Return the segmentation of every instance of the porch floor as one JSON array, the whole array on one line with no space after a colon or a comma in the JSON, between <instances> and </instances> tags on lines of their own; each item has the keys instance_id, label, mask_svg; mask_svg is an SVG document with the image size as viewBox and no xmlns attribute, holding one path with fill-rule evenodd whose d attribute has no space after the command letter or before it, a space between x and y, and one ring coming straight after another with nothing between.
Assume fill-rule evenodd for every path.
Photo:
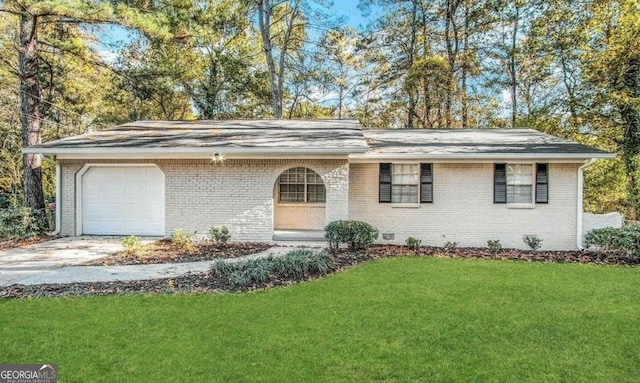
<instances>
[{"instance_id":1,"label":"porch floor","mask_svg":"<svg viewBox=\"0 0 640 383\"><path fill-rule=\"evenodd\" d=\"M325 233L324 230L274 230L273 239L275 241L325 241L324 237Z\"/></svg>"}]
</instances>

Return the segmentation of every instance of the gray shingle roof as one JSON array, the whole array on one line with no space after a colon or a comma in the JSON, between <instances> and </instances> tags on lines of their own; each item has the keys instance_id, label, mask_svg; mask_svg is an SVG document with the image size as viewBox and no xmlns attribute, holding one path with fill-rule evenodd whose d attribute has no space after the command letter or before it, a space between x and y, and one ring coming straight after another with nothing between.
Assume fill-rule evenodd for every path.
<instances>
[{"instance_id":1,"label":"gray shingle roof","mask_svg":"<svg viewBox=\"0 0 640 383\"><path fill-rule=\"evenodd\" d=\"M95 153L107 153L114 156L120 153L210 153L321 154L351 154L353 158L366 159L401 157L412 158L459 158L516 157L520 158L537 156L541 157L568 158L613 157L610 153L529 129L430 129L364 130L356 120L263 120L140 121L121 125L110 129L66 138L27 148L25 152L52 154Z\"/></svg>"},{"instance_id":2,"label":"gray shingle roof","mask_svg":"<svg viewBox=\"0 0 640 383\"><path fill-rule=\"evenodd\" d=\"M607 152L591 147L572 142L531 129L404 129L400 130L367 130L363 132L370 149L365 156L388 155L425 155L433 157L441 156L445 157L483 155L554 154L563 155L570 154L601 157L610 155Z\"/></svg>"},{"instance_id":3,"label":"gray shingle roof","mask_svg":"<svg viewBox=\"0 0 640 383\"><path fill-rule=\"evenodd\" d=\"M172 149L193 149L193 151L209 151L216 150L223 151L299 152L319 150L335 153L365 152L367 148L357 121L347 120L229 120L223 121L213 120L201 121L141 121L129 123L109 129L62 139L31 147L31 149L43 149L44 153L56 149L82 149L86 150L149 149L163 150Z\"/></svg>"}]
</instances>

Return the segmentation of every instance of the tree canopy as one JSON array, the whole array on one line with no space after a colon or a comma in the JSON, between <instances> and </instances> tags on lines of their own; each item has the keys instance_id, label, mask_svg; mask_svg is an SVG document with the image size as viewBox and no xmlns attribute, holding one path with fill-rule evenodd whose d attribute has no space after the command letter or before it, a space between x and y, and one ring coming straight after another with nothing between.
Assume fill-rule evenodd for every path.
<instances>
[{"instance_id":1,"label":"tree canopy","mask_svg":"<svg viewBox=\"0 0 640 383\"><path fill-rule=\"evenodd\" d=\"M0 195L38 209L53 197L52 170L35 155L21 155L21 147L138 119L311 118L357 118L367 128L531 128L619 153L616 160L598 162L586 174L586 208L594 212L618 210L635 220L640 210L640 1L560 0L359 0L359 9L369 22L363 26L348 25L334 14L330 0L168 0L163 2L82 0L0 0L0 167Z\"/></svg>"}]
</instances>

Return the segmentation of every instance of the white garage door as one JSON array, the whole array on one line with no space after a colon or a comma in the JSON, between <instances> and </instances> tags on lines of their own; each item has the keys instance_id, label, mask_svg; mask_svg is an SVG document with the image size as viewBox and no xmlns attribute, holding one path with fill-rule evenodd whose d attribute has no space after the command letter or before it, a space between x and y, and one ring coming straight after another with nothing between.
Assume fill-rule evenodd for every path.
<instances>
[{"instance_id":1,"label":"white garage door","mask_svg":"<svg viewBox=\"0 0 640 383\"><path fill-rule=\"evenodd\" d=\"M139 235L164 236L164 175L160 169L155 166L92 166L82 176L82 234L113 235Z\"/></svg>"}]
</instances>

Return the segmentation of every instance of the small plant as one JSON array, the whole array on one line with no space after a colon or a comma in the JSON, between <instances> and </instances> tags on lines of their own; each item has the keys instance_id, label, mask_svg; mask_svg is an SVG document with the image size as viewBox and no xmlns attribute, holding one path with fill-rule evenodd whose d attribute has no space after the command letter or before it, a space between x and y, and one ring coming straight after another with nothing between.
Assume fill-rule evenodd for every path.
<instances>
[{"instance_id":1,"label":"small plant","mask_svg":"<svg viewBox=\"0 0 640 383\"><path fill-rule=\"evenodd\" d=\"M523 236L523 238L524 243L531 249L535 251L536 251L541 248L543 240L541 239L536 235L527 235Z\"/></svg>"},{"instance_id":2,"label":"small plant","mask_svg":"<svg viewBox=\"0 0 640 383\"><path fill-rule=\"evenodd\" d=\"M369 224L365 222L354 220L338 220L330 223L324 228L325 232L325 237L329 244L329 249L334 252L338 250L340 244L347 244L351 250L356 250L365 249L371 246L378 237L378 231Z\"/></svg>"},{"instance_id":3,"label":"small plant","mask_svg":"<svg viewBox=\"0 0 640 383\"><path fill-rule=\"evenodd\" d=\"M126 249L131 250L136 250L140 248L141 247L141 243L139 237L133 235L131 236L125 237L121 239L121 243Z\"/></svg>"},{"instance_id":4,"label":"small plant","mask_svg":"<svg viewBox=\"0 0 640 383\"><path fill-rule=\"evenodd\" d=\"M187 233L180 228L178 228L173 231L171 238L171 240L174 244L188 248L193 247L193 234Z\"/></svg>"},{"instance_id":5,"label":"small plant","mask_svg":"<svg viewBox=\"0 0 640 383\"><path fill-rule=\"evenodd\" d=\"M498 251L502 250L502 246L500 242L500 240L488 240L487 242L487 246L490 251L490 252L495 253L500 252Z\"/></svg>"},{"instance_id":6,"label":"small plant","mask_svg":"<svg viewBox=\"0 0 640 383\"><path fill-rule=\"evenodd\" d=\"M226 226L220 225L216 226L214 226L209 229L209 231L212 240L219 244L225 244L229 240L231 236L230 235L229 230Z\"/></svg>"},{"instance_id":7,"label":"small plant","mask_svg":"<svg viewBox=\"0 0 640 383\"><path fill-rule=\"evenodd\" d=\"M456 252L458 248L458 244L457 242L449 241L444 245L444 249L448 252L450 253L454 253Z\"/></svg>"},{"instance_id":8,"label":"small plant","mask_svg":"<svg viewBox=\"0 0 640 383\"><path fill-rule=\"evenodd\" d=\"M421 240L417 239L413 237L408 237L405 242L408 247L413 251L418 251L420 246L421 246Z\"/></svg>"}]
</instances>

